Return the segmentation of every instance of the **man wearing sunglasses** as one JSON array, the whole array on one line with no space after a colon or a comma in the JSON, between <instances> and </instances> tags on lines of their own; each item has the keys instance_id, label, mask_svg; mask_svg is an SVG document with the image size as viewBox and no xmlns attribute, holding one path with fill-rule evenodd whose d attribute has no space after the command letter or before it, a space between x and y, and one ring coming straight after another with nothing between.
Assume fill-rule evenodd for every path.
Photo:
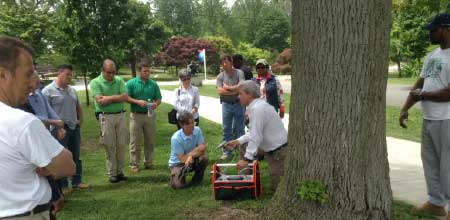
<instances>
[{"instance_id":1,"label":"man wearing sunglasses","mask_svg":"<svg viewBox=\"0 0 450 220\"><path fill-rule=\"evenodd\" d=\"M427 27L430 32L430 40L432 44L436 44L440 46L432 52L426 57L420 77L413 87L401 111L399 120L401 127L406 128L405 120L408 120L408 110L416 103L420 101L422 105L423 115L421 155L429 200L423 205L413 209L413 213L425 213L442 216L447 216L446 219L450 219L450 213L446 213L445 206L450 202L450 14L445 13L437 16L434 19Z\"/></svg>"},{"instance_id":2,"label":"man wearing sunglasses","mask_svg":"<svg viewBox=\"0 0 450 220\"><path fill-rule=\"evenodd\" d=\"M267 101L271 105L275 108L276 112L279 114L280 118L284 118L285 108L283 96L283 90L280 82L274 75L270 73L269 69L269 65L265 59L259 59L256 63L256 70L258 75L253 80L260 86L261 98Z\"/></svg>"}]
</instances>

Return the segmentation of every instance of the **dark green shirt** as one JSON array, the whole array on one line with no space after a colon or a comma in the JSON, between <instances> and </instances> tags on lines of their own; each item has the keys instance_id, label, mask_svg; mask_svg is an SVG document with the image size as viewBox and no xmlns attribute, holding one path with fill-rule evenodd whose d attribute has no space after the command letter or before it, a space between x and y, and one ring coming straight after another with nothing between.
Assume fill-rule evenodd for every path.
<instances>
[{"instance_id":1,"label":"dark green shirt","mask_svg":"<svg viewBox=\"0 0 450 220\"><path fill-rule=\"evenodd\" d=\"M90 82L90 90L92 97L99 96L107 96L120 95L126 93L125 84L121 77L115 76L113 81L109 82L104 78L102 74L101 74ZM103 107L96 102L95 103L96 112L103 112L110 113L119 112L124 110L124 102L116 103L112 103Z\"/></svg>"},{"instance_id":2,"label":"dark green shirt","mask_svg":"<svg viewBox=\"0 0 450 220\"><path fill-rule=\"evenodd\" d=\"M159 87L155 81L150 79L145 82L145 83L142 81L140 77L135 77L127 82L126 84L126 88L129 96L134 99L148 101L149 98L153 102L157 100L161 100L161 93ZM135 104L131 104L131 111L134 112L138 112L143 113L147 112L147 108L143 108Z\"/></svg>"}]
</instances>

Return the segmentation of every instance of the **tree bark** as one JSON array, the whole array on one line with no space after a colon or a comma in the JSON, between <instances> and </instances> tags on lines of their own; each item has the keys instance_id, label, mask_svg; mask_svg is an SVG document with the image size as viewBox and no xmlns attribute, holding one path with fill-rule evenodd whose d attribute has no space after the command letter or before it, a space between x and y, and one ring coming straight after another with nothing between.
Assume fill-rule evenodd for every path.
<instances>
[{"instance_id":1,"label":"tree bark","mask_svg":"<svg viewBox=\"0 0 450 220\"><path fill-rule=\"evenodd\" d=\"M385 99L389 61L389 38L391 15L391 0L369 0L365 1L353 0L340 1L320 0L292 1L293 11L293 72L298 73L292 75L292 93L289 130L289 152L285 162L284 176L272 200L260 217L266 219L289 220L293 219L316 220L330 219L337 220L358 220L393 219L392 210L392 194L390 185L385 132ZM298 189L305 181L316 181L326 186L326 193L329 197L328 202L321 205L316 201L304 200L297 195Z\"/></svg>"},{"instance_id":2,"label":"tree bark","mask_svg":"<svg viewBox=\"0 0 450 220\"><path fill-rule=\"evenodd\" d=\"M399 78L403 78L402 77L401 62L399 58L396 63L397 63L398 70Z\"/></svg>"},{"instance_id":3,"label":"tree bark","mask_svg":"<svg viewBox=\"0 0 450 220\"><path fill-rule=\"evenodd\" d=\"M87 79L86 71L83 71L83 75L85 87L86 101L86 105L88 106L90 105L89 94L88 88Z\"/></svg>"},{"instance_id":4,"label":"tree bark","mask_svg":"<svg viewBox=\"0 0 450 220\"><path fill-rule=\"evenodd\" d=\"M137 77L136 76L136 57L135 57L131 59L130 62L130 66L132 77L133 78Z\"/></svg>"}]
</instances>

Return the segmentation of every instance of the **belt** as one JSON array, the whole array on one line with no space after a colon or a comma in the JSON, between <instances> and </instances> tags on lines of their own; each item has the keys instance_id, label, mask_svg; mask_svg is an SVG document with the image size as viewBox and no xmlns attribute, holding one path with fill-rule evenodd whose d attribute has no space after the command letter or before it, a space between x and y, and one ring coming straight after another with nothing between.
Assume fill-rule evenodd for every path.
<instances>
[{"instance_id":1,"label":"belt","mask_svg":"<svg viewBox=\"0 0 450 220\"><path fill-rule=\"evenodd\" d=\"M114 114L118 114L126 112L125 110L120 110L122 111L114 112L96 112L99 114L109 115Z\"/></svg>"},{"instance_id":2,"label":"belt","mask_svg":"<svg viewBox=\"0 0 450 220\"><path fill-rule=\"evenodd\" d=\"M12 216L1 218L0 219L13 218L23 217L30 216L34 214L38 214L43 212L48 211L50 210L50 206L47 202L47 204L43 204L36 206L33 210L20 214L19 214Z\"/></svg>"},{"instance_id":3,"label":"belt","mask_svg":"<svg viewBox=\"0 0 450 220\"><path fill-rule=\"evenodd\" d=\"M272 154L279 150L280 150L288 145L288 143L286 143L273 150L265 153L269 154Z\"/></svg>"},{"instance_id":4,"label":"belt","mask_svg":"<svg viewBox=\"0 0 450 220\"><path fill-rule=\"evenodd\" d=\"M140 112L132 111L132 113L139 114L147 114L149 112Z\"/></svg>"},{"instance_id":5,"label":"belt","mask_svg":"<svg viewBox=\"0 0 450 220\"><path fill-rule=\"evenodd\" d=\"M238 98L237 100L229 102L227 101L223 101L223 100L220 102L229 104L233 105L240 102Z\"/></svg>"}]
</instances>

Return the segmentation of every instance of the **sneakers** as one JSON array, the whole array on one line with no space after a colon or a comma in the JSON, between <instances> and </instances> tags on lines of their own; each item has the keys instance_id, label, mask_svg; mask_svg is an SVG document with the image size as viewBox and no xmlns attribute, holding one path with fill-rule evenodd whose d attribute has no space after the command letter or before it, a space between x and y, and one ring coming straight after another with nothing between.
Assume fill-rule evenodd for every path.
<instances>
[{"instance_id":1,"label":"sneakers","mask_svg":"<svg viewBox=\"0 0 450 220\"><path fill-rule=\"evenodd\" d=\"M153 164L151 163L146 163L145 165L144 163L144 167L147 171L148 170L153 168Z\"/></svg>"},{"instance_id":2,"label":"sneakers","mask_svg":"<svg viewBox=\"0 0 450 220\"><path fill-rule=\"evenodd\" d=\"M73 190L68 187L63 187L62 189L62 193L65 195L71 192L73 192L71 191Z\"/></svg>"},{"instance_id":3,"label":"sneakers","mask_svg":"<svg viewBox=\"0 0 450 220\"><path fill-rule=\"evenodd\" d=\"M120 181L127 181L128 179L129 178L123 175L125 174L118 174L117 179Z\"/></svg>"},{"instance_id":4,"label":"sneakers","mask_svg":"<svg viewBox=\"0 0 450 220\"><path fill-rule=\"evenodd\" d=\"M117 176L112 176L110 177L109 178L109 182L112 183L116 183L120 182Z\"/></svg>"},{"instance_id":5,"label":"sneakers","mask_svg":"<svg viewBox=\"0 0 450 220\"><path fill-rule=\"evenodd\" d=\"M131 166L131 172L136 173L140 172L140 170L138 166Z\"/></svg>"},{"instance_id":6,"label":"sneakers","mask_svg":"<svg viewBox=\"0 0 450 220\"><path fill-rule=\"evenodd\" d=\"M450 217L448 213L446 211L444 207L438 206L435 205L429 202L427 202L421 206L413 208L412 211L412 213L417 214L429 214L439 216L446 216L447 214L447 219L450 219L449 217Z\"/></svg>"},{"instance_id":7,"label":"sneakers","mask_svg":"<svg viewBox=\"0 0 450 220\"><path fill-rule=\"evenodd\" d=\"M220 160L225 161L231 160L231 156L232 158L231 154L226 154L224 153L220 158Z\"/></svg>"},{"instance_id":8,"label":"sneakers","mask_svg":"<svg viewBox=\"0 0 450 220\"><path fill-rule=\"evenodd\" d=\"M72 188L75 189L88 189L89 187L89 185L84 183L81 183L77 185L73 185Z\"/></svg>"}]
</instances>

